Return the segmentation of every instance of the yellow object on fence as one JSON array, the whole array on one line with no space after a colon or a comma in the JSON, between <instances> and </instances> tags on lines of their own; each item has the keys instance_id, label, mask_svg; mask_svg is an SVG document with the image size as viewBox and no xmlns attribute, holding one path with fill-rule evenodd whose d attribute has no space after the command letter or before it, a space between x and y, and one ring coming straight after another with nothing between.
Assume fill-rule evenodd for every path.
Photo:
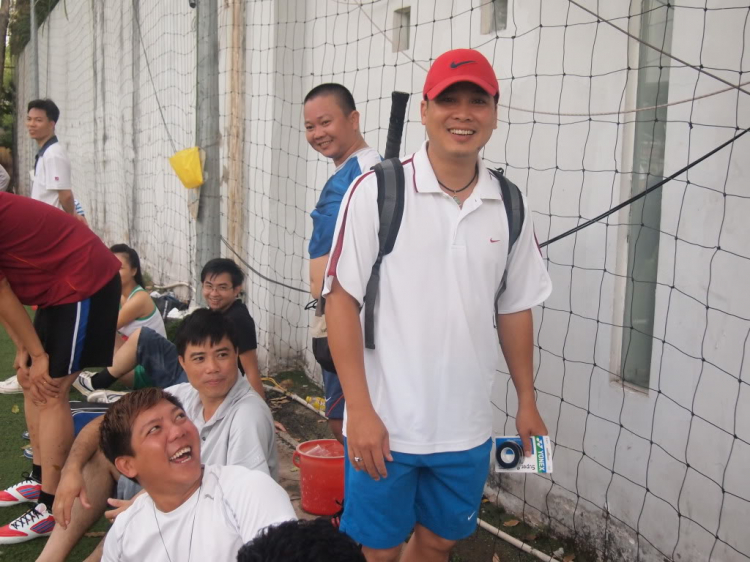
<instances>
[{"instance_id":1,"label":"yellow object on fence","mask_svg":"<svg viewBox=\"0 0 750 562\"><path fill-rule=\"evenodd\" d=\"M200 151L198 147L192 147L180 151L174 154L169 160L172 167L183 184L186 188L191 189L199 187L204 183Z\"/></svg>"}]
</instances>

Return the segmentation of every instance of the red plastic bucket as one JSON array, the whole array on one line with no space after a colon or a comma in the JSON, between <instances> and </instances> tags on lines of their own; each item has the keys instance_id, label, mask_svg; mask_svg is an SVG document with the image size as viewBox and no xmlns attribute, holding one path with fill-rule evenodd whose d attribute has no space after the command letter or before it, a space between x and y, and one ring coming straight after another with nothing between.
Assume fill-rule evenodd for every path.
<instances>
[{"instance_id":1,"label":"red plastic bucket","mask_svg":"<svg viewBox=\"0 0 750 562\"><path fill-rule=\"evenodd\" d=\"M344 492L344 452L343 445L334 439L324 439L300 443L292 457L292 461L300 470L301 506L306 512L317 515L332 515L342 509L338 502L343 502Z\"/></svg>"}]
</instances>

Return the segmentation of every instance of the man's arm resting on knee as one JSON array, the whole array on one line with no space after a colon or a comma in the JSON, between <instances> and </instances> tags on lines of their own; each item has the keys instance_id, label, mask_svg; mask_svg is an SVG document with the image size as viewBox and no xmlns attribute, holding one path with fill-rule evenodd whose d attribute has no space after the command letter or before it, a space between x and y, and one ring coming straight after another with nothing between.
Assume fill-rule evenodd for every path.
<instances>
[{"instance_id":1,"label":"man's arm resting on knee","mask_svg":"<svg viewBox=\"0 0 750 562\"><path fill-rule=\"evenodd\" d=\"M516 424L519 435L523 440L526 457L531 454L529 437L533 435L547 435L547 429L538 411L534 391L533 368L533 317L530 309L510 314L498 314L497 319L497 329L501 347L513 381L518 397L518 410L516 418Z\"/></svg>"},{"instance_id":2,"label":"man's arm resting on knee","mask_svg":"<svg viewBox=\"0 0 750 562\"><path fill-rule=\"evenodd\" d=\"M335 278L330 292L326 297L326 315L329 344L347 404L347 442L350 459L355 469L365 468L372 478L378 479L387 475L384 459L392 461L387 429L373 407L365 375L364 356L364 348L360 318L360 310L358 302L342 288ZM362 462L354 462L355 457L361 458Z\"/></svg>"},{"instance_id":3,"label":"man's arm resting on knee","mask_svg":"<svg viewBox=\"0 0 750 562\"><path fill-rule=\"evenodd\" d=\"M99 447L100 426L104 416L99 416L87 424L81 431L73 443L68 457L62 470L60 483L57 489L53 511L63 515L58 520L64 530L69 525L74 501L78 497L84 507L90 507L83 477L83 468L91 459L97 451Z\"/></svg>"},{"instance_id":4,"label":"man's arm resting on knee","mask_svg":"<svg viewBox=\"0 0 750 562\"><path fill-rule=\"evenodd\" d=\"M16 346L16 357L14 361L14 366L25 379L31 381L30 391L35 401L45 402L47 397L56 397L61 382L50 378L49 371L48 357L25 309L13 291L7 279L3 277L0 281L0 318L2 322ZM27 365L28 355L32 362L30 369Z\"/></svg>"}]
</instances>

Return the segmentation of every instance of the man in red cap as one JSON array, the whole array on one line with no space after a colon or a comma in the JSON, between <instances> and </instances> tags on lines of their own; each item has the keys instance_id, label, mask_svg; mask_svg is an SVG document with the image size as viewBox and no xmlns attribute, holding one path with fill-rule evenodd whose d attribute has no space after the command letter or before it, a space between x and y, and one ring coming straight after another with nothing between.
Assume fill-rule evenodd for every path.
<instances>
[{"instance_id":1,"label":"man in red cap","mask_svg":"<svg viewBox=\"0 0 750 562\"><path fill-rule=\"evenodd\" d=\"M461 49L442 54L431 67L424 86L421 116L428 140L417 153L403 161L405 181L403 217L394 248L382 261L374 331L375 349L364 349L360 312L372 268L379 251L378 183L373 172L363 175L349 188L340 213L324 287L330 344L347 401L344 430L347 440L346 508L340 528L362 544L368 561L446 562L454 542L473 533L490 461L493 408L491 401L493 381L498 364L498 337L518 395L517 430L530 450L529 436L548 433L535 402L532 368L532 308L547 299L552 285L534 237L531 214L526 208L520 232L510 255L508 220L498 180L486 169L479 155L497 126L498 81L488 60L477 51ZM402 554L402 543L412 533Z\"/></svg>"}]
</instances>

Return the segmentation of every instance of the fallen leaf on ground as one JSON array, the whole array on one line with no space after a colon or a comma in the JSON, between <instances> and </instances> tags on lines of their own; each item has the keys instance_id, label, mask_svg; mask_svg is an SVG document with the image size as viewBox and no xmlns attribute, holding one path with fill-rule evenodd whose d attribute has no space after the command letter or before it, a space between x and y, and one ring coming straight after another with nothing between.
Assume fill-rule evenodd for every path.
<instances>
[{"instance_id":1,"label":"fallen leaf on ground","mask_svg":"<svg viewBox=\"0 0 750 562\"><path fill-rule=\"evenodd\" d=\"M488 503L489 501L489 499L485 498L483 498L481 502L482 503Z\"/></svg>"},{"instance_id":2,"label":"fallen leaf on ground","mask_svg":"<svg viewBox=\"0 0 750 562\"><path fill-rule=\"evenodd\" d=\"M99 532L89 532L85 533L85 537L95 538L98 537L100 538L105 536L106 532L101 531Z\"/></svg>"},{"instance_id":3,"label":"fallen leaf on ground","mask_svg":"<svg viewBox=\"0 0 750 562\"><path fill-rule=\"evenodd\" d=\"M294 382L290 379L284 379L278 384L283 388L288 390L294 386Z\"/></svg>"},{"instance_id":4,"label":"fallen leaf on ground","mask_svg":"<svg viewBox=\"0 0 750 562\"><path fill-rule=\"evenodd\" d=\"M494 554L493 557L492 562L501 562L498 554Z\"/></svg>"},{"instance_id":5,"label":"fallen leaf on ground","mask_svg":"<svg viewBox=\"0 0 750 562\"><path fill-rule=\"evenodd\" d=\"M299 470L299 468L295 466L296 467L291 467L290 470L292 472L298 472Z\"/></svg>"},{"instance_id":6,"label":"fallen leaf on ground","mask_svg":"<svg viewBox=\"0 0 750 562\"><path fill-rule=\"evenodd\" d=\"M11 413L16 414L20 413L20 409L18 405L14 404L11 409Z\"/></svg>"},{"instance_id":7,"label":"fallen leaf on ground","mask_svg":"<svg viewBox=\"0 0 750 562\"><path fill-rule=\"evenodd\" d=\"M318 420L317 423L324 423L328 420L322 419L320 420Z\"/></svg>"},{"instance_id":8,"label":"fallen leaf on ground","mask_svg":"<svg viewBox=\"0 0 750 562\"><path fill-rule=\"evenodd\" d=\"M504 522L503 525L505 527L514 527L518 525L519 523L519 521L514 519Z\"/></svg>"},{"instance_id":9,"label":"fallen leaf on ground","mask_svg":"<svg viewBox=\"0 0 750 562\"><path fill-rule=\"evenodd\" d=\"M536 540L537 539L537 535L536 534L532 534L528 536L527 536L525 540L529 542L532 542Z\"/></svg>"},{"instance_id":10,"label":"fallen leaf on ground","mask_svg":"<svg viewBox=\"0 0 750 562\"><path fill-rule=\"evenodd\" d=\"M569 554L571 555L566 556L563 558L563 562L571 562L575 559L575 555L573 554Z\"/></svg>"}]
</instances>

